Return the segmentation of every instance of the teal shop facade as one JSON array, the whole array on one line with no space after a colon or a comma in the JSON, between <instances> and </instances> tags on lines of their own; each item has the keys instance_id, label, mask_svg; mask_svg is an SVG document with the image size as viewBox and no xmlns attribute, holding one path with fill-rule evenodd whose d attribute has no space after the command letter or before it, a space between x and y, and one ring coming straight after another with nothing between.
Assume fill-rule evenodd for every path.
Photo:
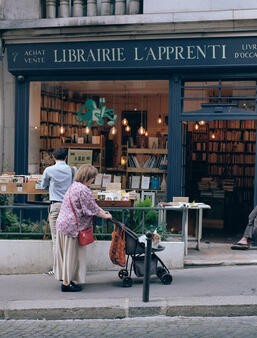
<instances>
[{"instance_id":1,"label":"teal shop facade","mask_svg":"<svg viewBox=\"0 0 257 338\"><path fill-rule=\"evenodd\" d=\"M184 99L184 86L186 82L215 81L257 81L257 37L237 37L217 38L210 38L160 39L70 42L7 44L8 58L8 70L16 77L15 112L15 172L20 175L28 172L29 101L29 86L31 81L63 81L128 80L169 80L168 147L167 200L171 200L173 196L181 196L184 192L185 179L184 172L182 121L241 120L257 120L257 110L242 111L231 105L214 104L195 111L184 111L183 107ZM254 200L256 205L257 197L255 182L254 193ZM255 164L255 178L257 173Z\"/></svg>"}]
</instances>

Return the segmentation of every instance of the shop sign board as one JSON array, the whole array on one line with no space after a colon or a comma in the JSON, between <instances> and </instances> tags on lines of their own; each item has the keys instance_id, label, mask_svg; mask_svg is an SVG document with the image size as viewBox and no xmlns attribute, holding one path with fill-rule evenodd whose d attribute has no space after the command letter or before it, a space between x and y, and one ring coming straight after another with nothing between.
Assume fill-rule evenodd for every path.
<instances>
[{"instance_id":1,"label":"shop sign board","mask_svg":"<svg viewBox=\"0 0 257 338\"><path fill-rule=\"evenodd\" d=\"M21 44L14 44L8 45L8 68L10 72L41 70L49 71L54 70L80 70L84 69L88 70L101 69L124 69L129 68L134 69L169 68L173 69L185 68L227 66L244 66L257 65L257 37L232 37L228 38L208 38L137 40L109 41L90 41L85 42Z\"/></svg>"}]
</instances>

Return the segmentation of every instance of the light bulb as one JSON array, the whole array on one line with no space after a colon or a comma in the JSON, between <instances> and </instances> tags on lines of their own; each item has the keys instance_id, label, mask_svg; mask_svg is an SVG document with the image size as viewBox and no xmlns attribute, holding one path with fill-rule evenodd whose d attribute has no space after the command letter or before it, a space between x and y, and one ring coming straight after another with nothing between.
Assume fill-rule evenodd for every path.
<instances>
[{"instance_id":1,"label":"light bulb","mask_svg":"<svg viewBox=\"0 0 257 338\"><path fill-rule=\"evenodd\" d=\"M131 131L131 127L128 125L126 125L125 130L126 132L130 132Z\"/></svg>"},{"instance_id":2,"label":"light bulb","mask_svg":"<svg viewBox=\"0 0 257 338\"><path fill-rule=\"evenodd\" d=\"M125 126L129 125L128 124L128 121L125 117L122 121L122 125Z\"/></svg>"},{"instance_id":3,"label":"light bulb","mask_svg":"<svg viewBox=\"0 0 257 338\"><path fill-rule=\"evenodd\" d=\"M126 157L125 156L121 156L121 164L123 167L126 163Z\"/></svg>"},{"instance_id":4,"label":"light bulb","mask_svg":"<svg viewBox=\"0 0 257 338\"><path fill-rule=\"evenodd\" d=\"M160 124L162 123L162 119L160 114L157 120L157 123Z\"/></svg>"},{"instance_id":5,"label":"light bulb","mask_svg":"<svg viewBox=\"0 0 257 338\"><path fill-rule=\"evenodd\" d=\"M145 131L145 136L148 136L148 131Z\"/></svg>"},{"instance_id":6,"label":"light bulb","mask_svg":"<svg viewBox=\"0 0 257 338\"><path fill-rule=\"evenodd\" d=\"M212 133L211 136L212 139L215 139L216 137L214 133Z\"/></svg>"},{"instance_id":7,"label":"light bulb","mask_svg":"<svg viewBox=\"0 0 257 338\"><path fill-rule=\"evenodd\" d=\"M61 126L60 129L60 134L64 134L65 130L63 126Z\"/></svg>"},{"instance_id":8,"label":"light bulb","mask_svg":"<svg viewBox=\"0 0 257 338\"><path fill-rule=\"evenodd\" d=\"M110 130L110 134L113 135L117 134L117 129L114 125Z\"/></svg>"},{"instance_id":9,"label":"light bulb","mask_svg":"<svg viewBox=\"0 0 257 338\"><path fill-rule=\"evenodd\" d=\"M205 125L205 121L199 121L199 125L202 125L200 126Z\"/></svg>"},{"instance_id":10,"label":"light bulb","mask_svg":"<svg viewBox=\"0 0 257 338\"><path fill-rule=\"evenodd\" d=\"M145 134L145 130L142 125L141 125L139 129L138 128L138 132L140 135L144 135Z\"/></svg>"},{"instance_id":11,"label":"light bulb","mask_svg":"<svg viewBox=\"0 0 257 338\"><path fill-rule=\"evenodd\" d=\"M197 123L195 123L194 128L196 130L200 129L199 128L199 124Z\"/></svg>"},{"instance_id":12,"label":"light bulb","mask_svg":"<svg viewBox=\"0 0 257 338\"><path fill-rule=\"evenodd\" d=\"M87 126L86 125L85 132L87 135L90 133L90 128Z\"/></svg>"}]
</instances>

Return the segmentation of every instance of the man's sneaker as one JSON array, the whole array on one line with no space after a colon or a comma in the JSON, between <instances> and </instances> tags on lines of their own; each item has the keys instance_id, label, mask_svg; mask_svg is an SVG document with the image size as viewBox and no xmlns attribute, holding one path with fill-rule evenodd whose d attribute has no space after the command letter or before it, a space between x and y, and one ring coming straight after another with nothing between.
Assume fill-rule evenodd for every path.
<instances>
[{"instance_id":1,"label":"man's sneaker","mask_svg":"<svg viewBox=\"0 0 257 338\"><path fill-rule=\"evenodd\" d=\"M50 276L54 276L54 271L52 269L47 272L45 273Z\"/></svg>"},{"instance_id":2,"label":"man's sneaker","mask_svg":"<svg viewBox=\"0 0 257 338\"><path fill-rule=\"evenodd\" d=\"M82 290L81 286L77 285L72 282L71 284L70 282L70 284L66 286L62 284L61 289L62 292L77 292Z\"/></svg>"}]
</instances>

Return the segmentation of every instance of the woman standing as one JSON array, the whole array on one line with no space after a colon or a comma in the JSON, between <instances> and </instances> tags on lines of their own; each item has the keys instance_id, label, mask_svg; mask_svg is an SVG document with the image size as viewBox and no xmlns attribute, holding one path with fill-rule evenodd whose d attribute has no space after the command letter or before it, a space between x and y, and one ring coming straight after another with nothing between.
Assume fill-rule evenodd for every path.
<instances>
[{"instance_id":1,"label":"woman standing","mask_svg":"<svg viewBox=\"0 0 257 338\"><path fill-rule=\"evenodd\" d=\"M81 287L73 282L74 280L78 283L85 283L86 273L86 262L88 249L90 252L90 246L79 246L78 239L78 235L79 231L92 227L93 216L97 216L102 218L109 219L113 218L108 211L105 211L96 204L92 192L88 187L94 180L97 174L97 170L94 166L87 164L80 166L76 174L74 182L65 194L58 218L56 224L57 235L56 250L56 260L54 268L55 279L63 281L61 288L62 292L72 292L81 291Z\"/></svg>"}]
</instances>

